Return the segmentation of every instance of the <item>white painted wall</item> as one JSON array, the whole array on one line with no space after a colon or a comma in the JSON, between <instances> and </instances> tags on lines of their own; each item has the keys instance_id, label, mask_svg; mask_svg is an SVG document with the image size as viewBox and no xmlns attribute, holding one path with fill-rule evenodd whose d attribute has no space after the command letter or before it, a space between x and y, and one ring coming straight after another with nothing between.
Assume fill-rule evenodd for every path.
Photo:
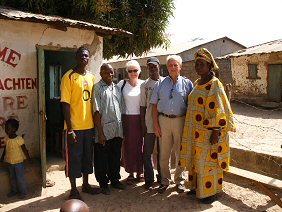
<instances>
[{"instance_id":1,"label":"white painted wall","mask_svg":"<svg viewBox=\"0 0 282 212\"><path fill-rule=\"evenodd\" d=\"M17 117L20 121L19 135L25 134L25 141L28 149L31 155L37 157L40 155L39 144L38 108L38 91L37 86L33 87L29 84L23 88L17 89L10 89L13 83L8 79L28 78L27 82L38 80L37 65L37 56L36 45L41 45L53 47L72 48L77 48L85 44L90 45L91 57L89 63L89 69L96 77L99 81L99 69L103 60L102 58L103 38L96 35L94 31L71 28L67 28L67 32L56 29L44 24L34 23L20 21L2 20L1 18L0 23L1 34L0 32L0 55L7 46L7 51L5 56L0 56L0 78L2 85L0 83L0 141L2 141L5 134L3 125L5 120L12 116ZM9 60L9 55L12 49L12 53ZM0 154L2 154L2 149L0 149Z\"/></svg>"}]
</instances>

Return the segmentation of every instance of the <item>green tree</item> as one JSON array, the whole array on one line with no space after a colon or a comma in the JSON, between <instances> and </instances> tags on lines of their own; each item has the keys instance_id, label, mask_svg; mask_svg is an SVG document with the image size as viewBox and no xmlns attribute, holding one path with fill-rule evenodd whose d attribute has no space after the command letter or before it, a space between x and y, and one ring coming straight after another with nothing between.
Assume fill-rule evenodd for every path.
<instances>
[{"instance_id":1,"label":"green tree","mask_svg":"<svg viewBox=\"0 0 282 212\"><path fill-rule=\"evenodd\" d=\"M110 27L123 29L132 32L135 36L125 37L114 36L104 39L104 58L110 58L115 55L119 55L123 57L133 54L140 55L144 52L148 51L151 47L155 47L169 44L168 40L165 36L165 31L169 17L173 15L174 4L173 0L65 0L61 1L57 0L0 0L0 5L8 6L22 10L49 15L56 15L69 18L86 21Z\"/></svg>"}]
</instances>

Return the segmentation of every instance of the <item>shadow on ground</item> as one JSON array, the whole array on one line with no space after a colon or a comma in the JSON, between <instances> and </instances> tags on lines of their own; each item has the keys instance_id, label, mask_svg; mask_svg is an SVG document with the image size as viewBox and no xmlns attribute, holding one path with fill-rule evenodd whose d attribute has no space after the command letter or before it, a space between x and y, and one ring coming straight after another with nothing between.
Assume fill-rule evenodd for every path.
<instances>
[{"instance_id":1,"label":"shadow on ground","mask_svg":"<svg viewBox=\"0 0 282 212\"><path fill-rule=\"evenodd\" d=\"M153 190L145 190L142 183L127 186L127 190L118 190L110 187L111 191L111 195L106 195L100 194L96 195L92 195L81 193L82 198L89 207L91 211L189 211L202 211L206 210L217 211L222 210L226 211L231 209L237 211L258 211L245 204L240 200L234 198L225 193L220 193L218 200L211 205L205 205L200 203L195 196L189 196L184 193L180 194L176 193L174 185L170 186L165 193L161 194L157 193L158 184L156 183ZM47 211L52 210L59 211L60 206L68 199L69 190L57 196L48 197L30 202L26 204L23 204L17 207L6 211ZM35 192L29 195L28 198L33 198L40 194L40 188L37 188ZM271 204L259 208L260 212L265 210L272 205ZM81 185L78 189L81 190Z\"/></svg>"}]
</instances>

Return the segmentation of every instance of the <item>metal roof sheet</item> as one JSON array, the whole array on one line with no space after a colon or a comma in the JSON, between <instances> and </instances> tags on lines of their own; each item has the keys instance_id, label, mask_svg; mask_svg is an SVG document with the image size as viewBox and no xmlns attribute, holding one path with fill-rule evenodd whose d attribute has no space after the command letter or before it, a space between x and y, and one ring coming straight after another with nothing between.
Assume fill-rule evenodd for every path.
<instances>
[{"instance_id":1,"label":"metal roof sheet","mask_svg":"<svg viewBox=\"0 0 282 212\"><path fill-rule=\"evenodd\" d=\"M199 47L205 44L206 44L222 39L227 39L242 46L242 48L246 48L242 44L238 43L235 41L225 36L225 37L220 38L216 39L212 39L208 40L200 39L195 40L181 43L176 44L172 44L167 48L163 47L153 48L149 50L150 51L144 53L140 56L135 56L135 55L125 58L117 56L114 56L112 59L105 61L110 63L115 62L124 61L132 59L136 59L145 58L153 56L164 56L168 55L179 54L183 52L188 51L194 48Z\"/></svg>"},{"instance_id":2,"label":"metal roof sheet","mask_svg":"<svg viewBox=\"0 0 282 212\"><path fill-rule=\"evenodd\" d=\"M237 51L233 53L229 54L223 57L226 57L224 58L233 57L237 57L247 55L260 54L276 52L282 52L282 39L277 40L273 41L272 41L254 46Z\"/></svg>"},{"instance_id":3,"label":"metal roof sheet","mask_svg":"<svg viewBox=\"0 0 282 212\"><path fill-rule=\"evenodd\" d=\"M95 31L97 35L101 36L116 35L129 36L133 35L132 33L121 29L107 27L87 22L76 20L61 17L57 16L51 16L47 15L30 13L3 7L0 7L0 19L5 19L23 21L38 23L46 24L51 25L56 28L66 31L68 26L69 27L82 29L86 29Z\"/></svg>"}]
</instances>

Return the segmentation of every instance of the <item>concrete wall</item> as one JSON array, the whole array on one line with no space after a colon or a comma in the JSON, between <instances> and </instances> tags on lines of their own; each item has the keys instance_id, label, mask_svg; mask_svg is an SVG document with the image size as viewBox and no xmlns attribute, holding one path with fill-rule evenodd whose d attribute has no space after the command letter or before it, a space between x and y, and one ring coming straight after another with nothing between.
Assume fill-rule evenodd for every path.
<instances>
[{"instance_id":1,"label":"concrete wall","mask_svg":"<svg viewBox=\"0 0 282 212\"><path fill-rule=\"evenodd\" d=\"M219 67L219 73L220 77L219 78L223 84L225 84L229 83L233 84L233 81L231 67L231 60L229 59L216 59L216 61ZM192 61L187 61L189 62L183 62L182 70L181 71L181 75L186 77L190 79L193 82L200 77L196 74L196 72L194 67L196 62ZM142 71L141 74L140 78L143 79L147 79L149 76L148 71L146 66L141 66ZM161 65L162 73L163 76L167 76L168 73L166 65ZM125 73L125 69L115 69L117 75L121 73ZM123 76L125 75L127 74L123 74Z\"/></svg>"},{"instance_id":2,"label":"concrete wall","mask_svg":"<svg viewBox=\"0 0 282 212\"><path fill-rule=\"evenodd\" d=\"M194 65L194 55L197 50L201 48L206 48L212 53L215 58L237 51L243 48L243 46L227 38L222 38L203 44L185 51L178 54L182 57L183 63L182 75L183 75L189 78L193 81L197 79L198 77L195 72ZM230 59L219 59L221 60L216 60L219 66L220 70L220 78L223 83L233 83L232 75L231 70ZM148 78L148 73L146 69L146 62L148 58L140 58L136 59L139 63L142 68L142 73L141 78L145 80L147 76ZM121 68L124 68L126 63L130 58L127 60L112 62L111 64L116 71L118 73L122 72ZM166 65L166 59L168 55L160 55L156 56L159 60L165 73L167 73L165 65Z\"/></svg>"},{"instance_id":3,"label":"concrete wall","mask_svg":"<svg viewBox=\"0 0 282 212\"><path fill-rule=\"evenodd\" d=\"M233 81L231 69L231 63L230 59L216 59L216 63L218 64L219 68L219 78L223 84L225 84L229 83L233 84ZM196 74L196 72L194 66L195 66L195 62L194 61L190 61L188 62L184 62L183 65L182 71L182 75L187 77L188 78L193 82L200 77Z\"/></svg>"},{"instance_id":4,"label":"concrete wall","mask_svg":"<svg viewBox=\"0 0 282 212\"><path fill-rule=\"evenodd\" d=\"M268 64L282 64L282 53L271 53L269 54L262 54L246 55L238 57L231 58L231 67L234 84L234 93L237 97L241 98L248 97L267 97L267 85L268 75L267 77L268 69ZM259 79L248 79L248 64L257 64L258 71L258 75Z\"/></svg>"},{"instance_id":5,"label":"concrete wall","mask_svg":"<svg viewBox=\"0 0 282 212\"><path fill-rule=\"evenodd\" d=\"M265 154L238 148L231 147L230 149L231 159L231 166L257 173L271 177L277 179L282 180L282 172L281 165L278 164L282 164L282 158L274 155Z\"/></svg>"},{"instance_id":6,"label":"concrete wall","mask_svg":"<svg viewBox=\"0 0 282 212\"><path fill-rule=\"evenodd\" d=\"M0 146L3 147L3 139L5 135L4 128L4 121L11 117L16 117L20 122L20 127L18 133L20 135L24 134L26 145L32 157L39 157L40 153L39 146L38 106L38 86L43 86L38 84L37 52L36 45L42 45L55 50L60 50L64 48L76 49L82 45L88 45L92 55L89 62L89 69L99 78L99 68L102 62L102 37L98 37L93 31L69 28L65 32L44 24L5 20L0 20L0 28L2 29L0 35ZM2 149L0 149L0 154L2 154Z\"/></svg>"}]
</instances>

